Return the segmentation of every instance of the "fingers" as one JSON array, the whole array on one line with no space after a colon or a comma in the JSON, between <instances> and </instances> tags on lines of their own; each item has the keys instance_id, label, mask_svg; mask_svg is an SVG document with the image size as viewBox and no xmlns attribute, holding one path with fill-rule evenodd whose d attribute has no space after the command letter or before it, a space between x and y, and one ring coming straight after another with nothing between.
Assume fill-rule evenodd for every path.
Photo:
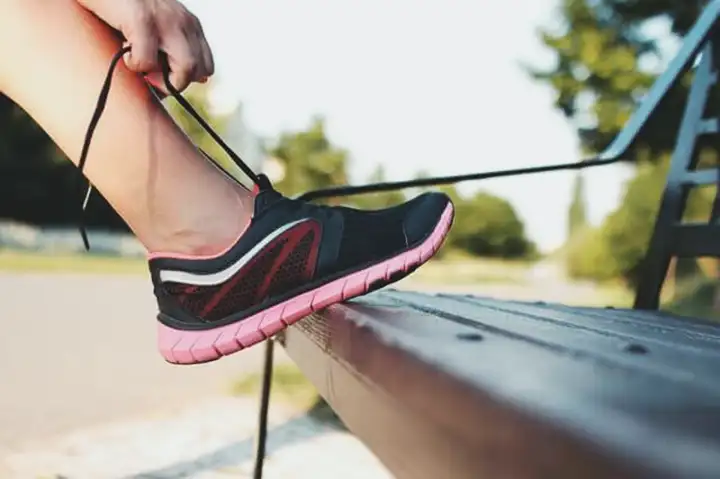
<instances>
[{"instance_id":1,"label":"fingers","mask_svg":"<svg viewBox=\"0 0 720 479\"><path fill-rule=\"evenodd\" d=\"M168 94L162 73L162 66L159 60L159 52L163 51L167 56L170 72L169 79L173 87L181 93L193 82L204 82L214 74L215 67L212 53L198 18L184 8L176 10L140 13L123 30L131 49L124 59L129 69L135 72L145 74L148 82L164 93Z\"/></svg>"},{"instance_id":2,"label":"fingers","mask_svg":"<svg viewBox=\"0 0 720 479\"><path fill-rule=\"evenodd\" d=\"M214 62L210 47L205 36L200 22L194 15L190 14L187 21L183 27L183 37L186 44L182 51L186 54L189 50L192 56L192 64L185 64L179 59L175 60L178 64L178 68L184 68L184 73L190 76L190 82L206 82L208 78L214 74Z\"/></svg>"},{"instance_id":3,"label":"fingers","mask_svg":"<svg viewBox=\"0 0 720 479\"><path fill-rule=\"evenodd\" d=\"M213 75L215 68L213 55L200 23L198 21L197 26L196 40L200 48L201 55L203 62L203 72L205 79Z\"/></svg>"},{"instance_id":4,"label":"fingers","mask_svg":"<svg viewBox=\"0 0 720 479\"><path fill-rule=\"evenodd\" d=\"M212 54L199 22L196 17L191 15L176 28L164 35L161 45L162 49L167 55L170 72L169 79L174 88L180 92L184 91L192 82L206 82L208 77L214 74L214 64ZM158 68L158 74L149 75L149 82L169 95L162 75Z\"/></svg>"},{"instance_id":5,"label":"fingers","mask_svg":"<svg viewBox=\"0 0 720 479\"><path fill-rule=\"evenodd\" d=\"M197 79L198 62L197 47L190 42L185 35L175 35L167 40L168 42L164 50L167 54L170 71L169 79L171 83L177 90L181 92L187 88L191 82Z\"/></svg>"},{"instance_id":6,"label":"fingers","mask_svg":"<svg viewBox=\"0 0 720 479\"><path fill-rule=\"evenodd\" d=\"M125 33L129 44L131 45L131 50L124 58L127 66L130 70L139 73L155 71L159 70L158 55L160 41L158 35L155 23L151 16L144 16L131 24L132 28Z\"/></svg>"}]
</instances>

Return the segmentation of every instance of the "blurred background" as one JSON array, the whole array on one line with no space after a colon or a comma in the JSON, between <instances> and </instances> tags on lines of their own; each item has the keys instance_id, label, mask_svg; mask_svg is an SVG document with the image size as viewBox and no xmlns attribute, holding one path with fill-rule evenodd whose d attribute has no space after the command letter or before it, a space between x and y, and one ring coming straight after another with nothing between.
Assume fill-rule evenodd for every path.
<instances>
[{"instance_id":1,"label":"blurred background","mask_svg":"<svg viewBox=\"0 0 720 479\"><path fill-rule=\"evenodd\" d=\"M621 129L642 96L678 49L680 38L697 18L700 2L684 0L515 0L511 2L372 0L362 2L272 0L184 0L201 20L215 55L217 73L209 84L191 87L186 96L253 167L267 173L282 192L292 195L327 186L514 168L579 160L603 149ZM177 368L163 363L155 351L154 311L142 248L99 194L92 198L88 214L93 250L85 254L75 224L78 214L77 171L21 109L0 95L0 318L6 329L0 340L0 467L1 477L241 477L249 473L261 347L204 366ZM652 228L687 90L686 81L673 90L626 163L580 173L566 172L443 187L457 202L457 221L441 254L398 286L402 288L469 292L492 297L602 306L630 306L638 271ZM322 406L312 388L282 355L273 411L268 477L352 477L388 477L387 472ZM715 319L720 316L715 259L674 263L663 299L663 309ZM223 155L208 136L170 99L166 105L193 140L212 155ZM363 209L393 205L419 192L411 190L338 199ZM686 215L692 220L707 219L715 193L713 187L694 192ZM702 161L716 161L715 151L707 151Z\"/></svg>"}]
</instances>

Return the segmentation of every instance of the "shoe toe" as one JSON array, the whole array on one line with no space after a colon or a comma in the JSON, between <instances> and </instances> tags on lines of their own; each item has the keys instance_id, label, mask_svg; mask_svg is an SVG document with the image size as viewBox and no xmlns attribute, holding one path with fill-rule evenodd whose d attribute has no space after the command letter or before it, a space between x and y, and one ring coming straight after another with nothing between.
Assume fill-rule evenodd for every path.
<instances>
[{"instance_id":1,"label":"shoe toe","mask_svg":"<svg viewBox=\"0 0 720 479\"><path fill-rule=\"evenodd\" d=\"M406 213L403 220L403 228L409 246L414 246L424 241L434 230L438 224L442 215L451 201L447 194L437 192L424 193L408 203Z\"/></svg>"}]
</instances>

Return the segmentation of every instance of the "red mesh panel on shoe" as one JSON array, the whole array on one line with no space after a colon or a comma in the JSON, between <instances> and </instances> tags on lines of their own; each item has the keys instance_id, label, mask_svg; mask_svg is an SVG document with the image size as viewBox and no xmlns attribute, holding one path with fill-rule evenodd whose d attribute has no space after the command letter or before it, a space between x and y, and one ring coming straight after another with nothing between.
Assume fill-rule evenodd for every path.
<instances>
[{"instance_id":1,"label":"red mesh panel on shoe","mask_svg":"<svg viewBox=\"0 0 720 479\"><path fill-rule=\"evenodd\" d=\"M179 305L189 313L206 321L215 321L257 305L269 297L286 294L295 288L312 280L316 263L320 238L320 227L315 221L307 221L285 233L269 245L231 278L222 284L211 286L199 286L168 282L164 284L166 292L175 297Z\"/></svg>"},{"instance_id":2,"label":"red mesh panel on shoe","mask_svg":"<svg viewBox=\"0 0 720 479\"><path fill-rule=\"evenodd\" d=\"M256 257L227 282L213 286L193 286L175 283L166 283L165 287L170 294L175 295L180 305L190 313L208 321L220 319L234 312L249 308L255 304L260 288L289 240L283 239Z\"/></svg>"},{"instance_id":3,"label":"red mesh panel on shoe","mask_svg":"<svg viewBox=\"0 0 720 479\"><path fill-rule=\"evenodd\" d=\"M312 259L313 245L316 239L316 235L315 231L311 230L302 237L297 246L279 266L274 272L270 283L264 296L272 297L276 295L280 295L289 290L299 286L309 279L312 275L315 261Z\"/></svg>"}]
</instances>

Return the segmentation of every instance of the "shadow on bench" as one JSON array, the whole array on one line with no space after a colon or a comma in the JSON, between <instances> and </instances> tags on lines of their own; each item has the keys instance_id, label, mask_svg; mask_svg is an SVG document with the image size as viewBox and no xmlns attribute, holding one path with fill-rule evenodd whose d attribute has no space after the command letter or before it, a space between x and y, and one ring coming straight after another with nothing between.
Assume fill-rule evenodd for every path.
<instances>
[{"instance_id":1,"label":"shadow on bench","mask_svg":"<svg viewBox=\"0 0 720 479\"><path fill-rule=\"evenodd\" d=\"M720 201L716 201L708 224L682 224L681 220L690 188L719 182L719 167L697 170L697 139L718 133L718 118L705 119L709 95L717 80L716 27L720 13L720 0L711 2L686 38L678 55L660 77L618 138L593 162L433 179L437 183L585 167L616 162L627 155L647 120L670 89L700 54L682 123L633 311L505 301L457 295L431 295L387 290L315 313L279 336L279 341L343 421L380 459L396 477L408 478L529 478L720 477L720 325L657 312L661 288L673 256L720 256ZM410 186L397 183L311 193L307 198ZM268 390L266 386L262 400L257 477L261 476ZM272 363L272 342L267 343L267 387Z\"/></svg>"}]
</instances>

